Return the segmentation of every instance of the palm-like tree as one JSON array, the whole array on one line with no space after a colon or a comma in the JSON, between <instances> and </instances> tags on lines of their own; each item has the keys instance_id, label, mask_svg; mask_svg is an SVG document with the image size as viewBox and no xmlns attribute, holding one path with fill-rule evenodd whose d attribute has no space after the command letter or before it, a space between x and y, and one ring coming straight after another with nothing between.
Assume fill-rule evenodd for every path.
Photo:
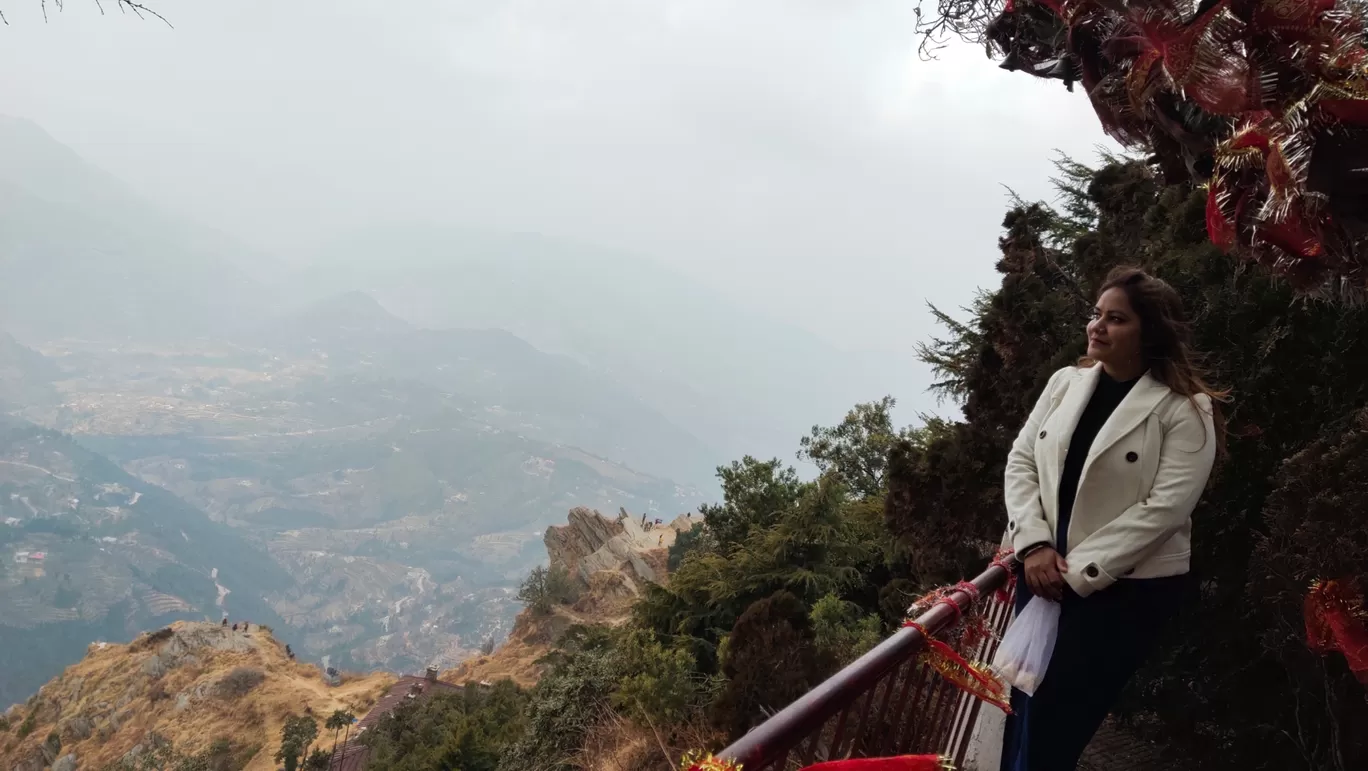
<instances>
[{"instance_id":1,"label":"palm-like tree","mask_svg":"<svg viewBox=\"0 0 1368 771\"><path fill-rule=\"evenodd\" d=\"M337 746L337 732L346 728L342 744L344 748L349 737L350 727L356 718L350 711L338 709L334 711L326 721L325 727L334 730L334 743L330 763L330 768L335 761Z\"/></svg>"}]
</instances>

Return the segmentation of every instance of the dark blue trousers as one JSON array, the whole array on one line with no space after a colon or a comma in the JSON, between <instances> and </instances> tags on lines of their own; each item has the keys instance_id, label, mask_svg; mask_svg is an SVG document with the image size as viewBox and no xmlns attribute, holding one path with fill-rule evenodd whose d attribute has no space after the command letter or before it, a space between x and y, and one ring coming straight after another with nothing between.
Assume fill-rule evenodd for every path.
<instances>
[{"instance_id":1,"label":"dark blue trousers","mask_svg":"<svg viewBox=\"0 0 1368 771\"><path fill-rule=\"evenodd\" d=\"M1045 676L1033 697L1013 689L1011 702L1013 714L1008 716L1000 771L1074 771L1083 752L1131 678L1153 650L1167 622L1187 599L1194 582L1189 575L1162 578L1123 580L1084 599L1066 587L1061 610L1057 642ZM1016 608L1019 613L1032 596L1018 565Z\"/></svg>"}]
</instances>

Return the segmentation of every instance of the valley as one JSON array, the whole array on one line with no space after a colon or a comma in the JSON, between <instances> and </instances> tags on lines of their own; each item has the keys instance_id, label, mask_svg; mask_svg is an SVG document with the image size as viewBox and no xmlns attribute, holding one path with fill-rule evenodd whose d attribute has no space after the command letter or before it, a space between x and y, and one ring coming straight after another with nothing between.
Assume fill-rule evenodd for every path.
<instances>
[{"instance_id":1,"label":"valley","mask_svg":"<svg viewBox=\"0 0 1368 771\"><path fill-rule=\"evenodd\" d=\"M10 403L0 447L0 540L3 546L0 599L7 641L4 670L26 673L6 683L0 701L18 701L76 657L92 639L127 640L138 632L177 619L266 622L305 659L340 669L406 671L453 667L508 634L517 611L516 585L531 567L544 561L543 530L577 505L670 519L696 505L699 491L634 469L563 440L601 447L653 439L650 424L625 426L598 419L589 381L554 375L563 365L507 334L470 335L481 342L464 350L426 348L407 369L400 358L408 331L352 321L375 309L353 297L365 312L310 325L307 332L280 334L270 345L202 339L172 345L61 339L37 345L35 378L54 398ZM522 378L507 362L522 357L548 378ZM388 357L390 365L379 371L366 362Z\"/></svg>"}]
</instances>

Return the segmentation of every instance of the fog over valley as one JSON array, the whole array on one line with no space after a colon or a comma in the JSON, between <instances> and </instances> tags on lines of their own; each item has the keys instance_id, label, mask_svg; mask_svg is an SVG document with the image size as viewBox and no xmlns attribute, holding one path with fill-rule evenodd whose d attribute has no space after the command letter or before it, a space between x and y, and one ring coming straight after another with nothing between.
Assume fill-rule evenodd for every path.
<instances>
[{"instance_id":1,"label":"fog over valley","mask_svg":"<svg viewBox=\"0 0 1368 771\"><path fill-rule=\"evenodd\" d=\"M999 71L962 43L920 57L914 3L874 0L840 4L777 0L634 3L627 0L370 3L165 0L151 5L171 24L73 0L64 5L5 2L0 87L0 693L0 707L23 700L98 641L122 641L176 620L244 619L272 626L302 659L353 670L451 668L510 634L519 580L547 559L546 531L580 506L640 522L642 544L668 546L651 528L719 500L718 468L749 455L815 470L794 455L813 425L835 425L856 404L894 396L898 426L958 409L937 401L916 347L938 334L930 304L957 317L991 283L1008 192L1048 200L1052 152L1090 159L1103 139L1085 99Z\"/></svg>"}]
</instances>

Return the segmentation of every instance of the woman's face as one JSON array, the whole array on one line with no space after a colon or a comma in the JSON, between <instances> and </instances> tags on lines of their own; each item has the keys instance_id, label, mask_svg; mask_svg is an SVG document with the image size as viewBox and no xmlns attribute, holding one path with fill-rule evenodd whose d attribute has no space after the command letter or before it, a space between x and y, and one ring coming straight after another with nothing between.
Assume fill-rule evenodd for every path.
<instances>
[{"instance_id":1,"label":"woman's face","mask_svg":"<svg viewBox=\"0 0 1368 771\"><path fill-rule=\"evenodd\" d=\"M1111 367L1129 368L1142 362L1141 326L1139 318L1132 308L1124 291L1119 288L1112 288L1102 293L1095 306L1092 319L1087 326L1088 341L1087 356Z\"/></svg>"}]
</instances>

